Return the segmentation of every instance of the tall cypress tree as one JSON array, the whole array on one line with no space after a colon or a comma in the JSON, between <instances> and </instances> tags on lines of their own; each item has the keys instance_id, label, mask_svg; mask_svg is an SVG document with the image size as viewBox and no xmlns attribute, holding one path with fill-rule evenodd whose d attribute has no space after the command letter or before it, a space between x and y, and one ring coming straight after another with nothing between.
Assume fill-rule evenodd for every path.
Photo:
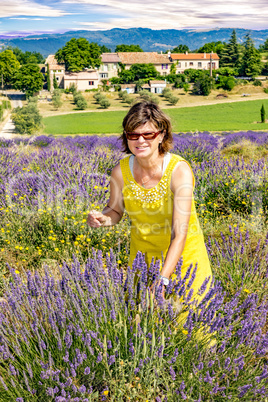
<instances>
[{"instance_id":1,"label":"tall cypress tree","mask_svg":"<svg viewBox=\"0 0 268 402\"><path fill-rule=\"evenodd\" d=\"M47 90L50 91L51 89L51 84L50 71L48 63L47 66Z\"/></svg>"},{"instance_id":2,"label":"tall cypress tree","mask_svg":"<svg viewBox=\"0 0 268 402\"><path fill-rule=\"evenodd\" d=\"M240 71L240 75L246 76L249 77L255 77L259 75L261 71L262 67L261 60L261 56L259 52L255 47L252 39L250 35L251 34L246 34L245 39L245 44L244 42L245 49L243 54L241 66Z\"/></svg>"},{"instance_id":3,"label":"tall cypress tree","mask_svg":"<svg viewBox=\"0 0 268 402\"><path fill-rule=\"evenodd\" d=\"M266 114L265 110L264 105L263 103L260 111L261 115L261 122L264 123L265 123Z\"/></svg>"},{"instance_id":4,"label":"tall cypress tree","mask_svg":"<svg viewBox=\"0 0 268 402\"><path fill-rule=\"evenodd\" d=\"M53 80L53 89L57 89L58 87L58 83L55 75L54 73Z\"/></svg>"}]
</instances>

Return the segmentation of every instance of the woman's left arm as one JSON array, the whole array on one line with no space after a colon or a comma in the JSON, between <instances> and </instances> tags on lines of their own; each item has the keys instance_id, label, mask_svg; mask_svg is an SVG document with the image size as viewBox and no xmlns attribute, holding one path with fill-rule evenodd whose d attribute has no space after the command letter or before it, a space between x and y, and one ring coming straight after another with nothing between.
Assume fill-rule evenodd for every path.
<instances>
[{"instance_id":1,"label":"woman's left arm","mask_svg":"<svg viewBox=\"0 0 268 402\"><path fill-rule=\"evenodd\" d=\"M161 271L161 275L165 277L170 278L182 254L185 245L188 229L191 212L192 199L193 195L193 174L188 164L182 161L177 165L172 174L171 183L171 189L174 195L174 197L171 242L165 259L164 265Z\"/></svg>"}]
</instances>

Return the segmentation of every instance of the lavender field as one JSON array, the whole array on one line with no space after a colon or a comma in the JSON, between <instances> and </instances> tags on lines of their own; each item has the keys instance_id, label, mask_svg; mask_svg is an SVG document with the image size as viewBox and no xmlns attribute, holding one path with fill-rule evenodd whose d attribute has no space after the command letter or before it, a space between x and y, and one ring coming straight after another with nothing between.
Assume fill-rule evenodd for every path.
<instances>
[{"instance_id":1,"label":"lavender field","mask_svg":"<svg viewBox=\"0 0 268 402\"><path fill-rule=\"evenodd\" d=\"M205 132L194 135L187 134L175 135L174 151L190 161L196 178L195 199L214 274L214 283L199 306L195 306L187 292L187 281L180 276L180 262L176 269L177 276L167 288L165 302L161 297L161 288L156 292L156 303L152 298L149 288L159 278L159 265L157 261L148 268L139 253L132 268L127 267L129 243L129 222L126 215L116 227L95 229L87 227L86 218L90 209L102 209L109 197L109 179L112 167L123 157L117 137L96 137L57 138L42 136L28 139L0 140L0 209L1 217L0 240L0 402L131 401L268 401L268 197L268 133L243 132L213 136ZM195 273L190 266L186 276L193 280ZM207 287L205 282L198 292L203 294Z\"/></svg>"}]
</instances>

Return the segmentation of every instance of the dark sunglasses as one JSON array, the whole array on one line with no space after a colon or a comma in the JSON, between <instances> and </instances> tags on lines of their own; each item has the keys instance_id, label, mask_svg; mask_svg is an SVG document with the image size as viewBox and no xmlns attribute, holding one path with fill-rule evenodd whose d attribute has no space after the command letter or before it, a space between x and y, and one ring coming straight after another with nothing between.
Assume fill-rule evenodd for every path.
<instances>
[{"instance_id":1,"label":"dark sunglasses","mask_svg":"<svg viewBox=\"0 0 268 402\"><path fill-rule=\"evenodd\" d=\"M145 140L152 140L156 138L163 130L159 130L161 131L155 132L141 133L143 134L132 132L128 132L124 131L125 134L127 139L130 140L138 140L141 135Z\"/></svg>"}]
</instances>

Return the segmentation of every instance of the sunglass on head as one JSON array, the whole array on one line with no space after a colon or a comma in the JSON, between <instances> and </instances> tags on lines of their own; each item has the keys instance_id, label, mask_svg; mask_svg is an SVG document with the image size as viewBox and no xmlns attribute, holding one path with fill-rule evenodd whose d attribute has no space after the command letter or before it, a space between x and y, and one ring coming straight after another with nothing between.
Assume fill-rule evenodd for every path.
<instances>
[{"instance_id":1,"label":"sunglass on head","mask_svg":"<svg viewBox=\"0 0 268 402\"><path fill-rule=\"evenodd\" d=\"M155 132L142 133L128 132L124 132L128 140L138 140L141 135L145 140L152 140L156 138L163 130L159 130L161 131Z\"/></svg>"}]
</instances>

